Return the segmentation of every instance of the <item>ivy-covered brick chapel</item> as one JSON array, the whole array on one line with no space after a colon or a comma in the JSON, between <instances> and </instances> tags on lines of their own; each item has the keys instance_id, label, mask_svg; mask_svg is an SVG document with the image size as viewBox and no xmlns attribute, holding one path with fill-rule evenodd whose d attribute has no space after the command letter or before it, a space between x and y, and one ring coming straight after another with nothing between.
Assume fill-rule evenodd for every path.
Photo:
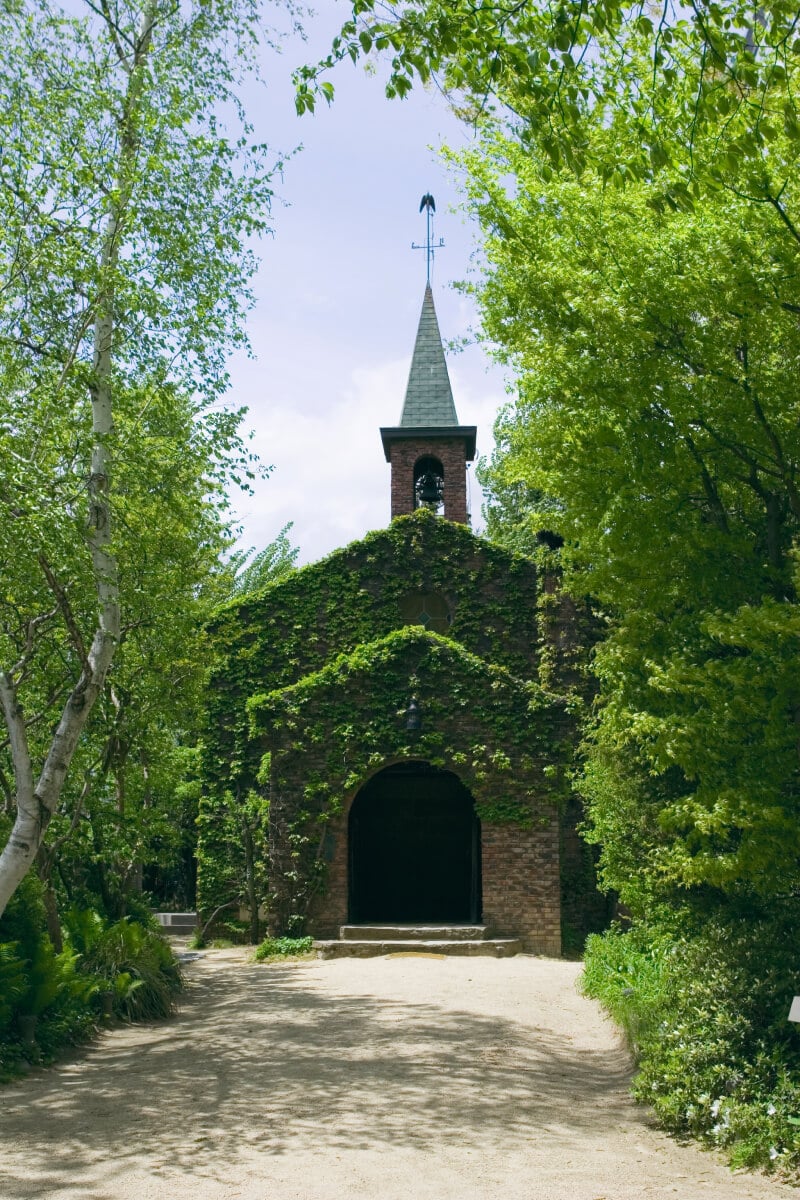
<instances>
[{"instance_id":1,"label":"ivy-covered brick chapel","mask_svg":"<svg viewBox=\"0 0 800 1200\"><path fill-rule=\"evenodd\" d=\"M473 535L467 522L467 464L475 455L476 428L458 422L430 286L426 288L400 425L379 431L391 473L391 525L255 593L238 599L219 612L211 633L215 656L205 751L206 794L201 805L199 901L206 916L238 889L265 913L270 932L336 939L347 926L485 927L492 936L519 939L527 951L560 954L560 799L572 730L565 693L571 680L572 611L558 590L558 574Z\"/></svg>"}]
</instances>

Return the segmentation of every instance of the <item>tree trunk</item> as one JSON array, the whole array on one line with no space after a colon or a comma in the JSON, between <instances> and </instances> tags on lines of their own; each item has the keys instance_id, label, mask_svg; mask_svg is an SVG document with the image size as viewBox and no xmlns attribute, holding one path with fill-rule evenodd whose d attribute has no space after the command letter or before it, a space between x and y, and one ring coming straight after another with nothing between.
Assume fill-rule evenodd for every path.
<instances>
[{"instance_id":1,"label":"tree trunk","mask_svg":"<svg viewBox=\"0 0 800 1200\"><path fill-rule=\"evenodd\" d=\"M250 942L257 945L260 940L260 931L259 908L256 886L255 859L254 843L252 831L246 823L243 832L243 841L245 854L246 876L248 902L250 913Z\"/></svg>"},{"instance_id":2,"label":"tree trunk","mask_svg":"<svg viewBox=\"0 0 800 1200\"><path fill-rule=\"evenodd\" d=\"M36 785L28 744L24 718L17 691L22 666L0 673L0 702L8 728L16 788L16 819L9 839L0 856L0 917L17 887L34 862L58 800L78 742L94 704L103 687L120 636L119 575L111 544L111 440L113 433L113 345L116 280L121 244L135 177L144 66L150 47L158 0L146 0L129 76L124 107L118 118L119 150L116 187L110 195L100 251L100 283L95 306L93 358L89 386L92 414L92 432L87 531L98 610L98 621L88 655L72 627L69 631L82 671L66 702Z\"/></svg>"}]
</instances>

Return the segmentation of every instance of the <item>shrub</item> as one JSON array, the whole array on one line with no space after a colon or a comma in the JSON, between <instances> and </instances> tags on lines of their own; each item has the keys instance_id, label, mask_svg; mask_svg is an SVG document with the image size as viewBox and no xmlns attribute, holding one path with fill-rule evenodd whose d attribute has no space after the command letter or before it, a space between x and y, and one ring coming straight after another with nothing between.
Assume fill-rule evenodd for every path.
<instances>
[{"instance_id":1,"label":"shrub","mask_svg":"<svg viewBox=\"0 0 800 1200\"><path fill-rule=\"evenodd\" d=\"M256 948L253 957L255 961L262 961L275 958L297 957L307 955L313 950L313 939L308 936L296 938L289 937L267 938Z\"/></svg>"},{"instance_id":2,"label":"shrub","mask_svg":"<svg viewBox=\"0 0 800 1200\"><path fill-rule=\"evenodd\" d=\"M800 1170L800 1031L786 1020L792 997L800 988L796 946L798 900L774 902L770 912L759 911L750 903L662 912L624 932L618 929L589 938L583 984L585 991L600 1000L626 1033L639 1066L634 1089L636 1097L653 1105L662 1123L674 1132L692 1135L725 1149L733 1165L777 1167L789 1174Z\"/></svg>"},{"instance_id":3,"label":"shrub","mask_svg":"<svg viewBox=\"0 0 800 1200\"><path fill-rule=\"evenodd\" d=\"M182 986L180 966L167 943L158 932L128 918L109 924L98 914L70 910L65 920L71 944L82 953L82 969L98 981L100 991L110 992L113 997L113 1011L128 1020L149 1020L170 1015L175 1011L177 996Z\"/></svg>"},{"instance_id":4,"label":"shrub","mask_svg":"<svg viewBox=\"0 0 800 1200\"><path fill-rule=\"evenodd\" d=\"M10 1024L15 1014L18 1002L24 994L27 986L24 961L18 956L18 943L0 943L0 1037Z\"/></svg>"},{"instance_id":5,"label":"shrub","mask_svg":"<svg viewBox=\"0 0 800 1200\"><path fill-rule=\"evenodd\" d=\"M95 910L73 906L64 915L65 949L57 955L46 932L40 884L36 875L28 874L0 920L0 1082L18 1075L26 1061L50 1062L62 1047L87 1041L97 1027L103 993L111 996L112 1013L129 1020L153 1019L173 1014L182 983L180 967L149 913L144 913L144 923L128 918L112 923Z\"/></svg>"},{"instance_id":6,"label":"shrub","mask_svg":"<svg viewBox=\"0 0 800 1200\"><path fill-rule=\"evenodd\" d=\"M97 983L82 971L80 955L70 946L57 955L44 928L44 910L41 898L41 886L36 876L28 875L12 898L0 922L0 1079L13 1078L27 1060L49 1062L63 1045L77 1044L90 1037L96 1023L91 999L97 990Z\"/></svg>"}]
</instances>

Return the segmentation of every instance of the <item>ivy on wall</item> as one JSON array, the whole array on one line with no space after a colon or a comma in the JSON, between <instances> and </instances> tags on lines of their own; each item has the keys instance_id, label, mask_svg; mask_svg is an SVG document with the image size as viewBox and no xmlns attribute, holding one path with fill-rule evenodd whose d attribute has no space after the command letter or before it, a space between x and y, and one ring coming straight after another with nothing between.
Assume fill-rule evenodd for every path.
<instances>
[{"instance_id":1,"label":"ivy on wall","mask_svg":"<svg viewBox=\"0 0 800 1200\"><path fill-rule=\"evenodd\" d=\"M565 737L565 705L533 682L518 680L505 669L485 662L452 640L412 625L362 646L288 688L253 697L248 705L253 732L271 752L271 769L268 774L272 829L281 828L281 838L273 838L270 863L270 909L278 928L301 931L309 903L324 873L325 826L368 777L389 762L418 759L455 772L472 792L478 817L485 823L549 824L560 781L552 764ZM411 695L418 701L422 724L417 734L406 729L406 708Z\"/></svg>"},{"instance_id":2,"label":"ivy on wall","mask_svg":"<svg viewBox=\"0 0 800 1200\"><path fill-rule=\"evenodd\" d=\"M537 799L550 805L557 796L564 763L570 758L576 676L571 660L582 645L573 610L557 590L557 573L542 571L534 562L476 538L466 526L438 519L423 508L286 579L219 609L210 629L214 655L204 743L204 787L199 854L199 904L208 913L245 873L235 830L242 802L262 804L256 852L266 859L266 811L272 830L269 901L280 931L298 932L310 896L321 883L325 823L351 792L388 761L415 757L455 771L472 791L481 820L529 822L537 819ZM441 598L452 616L447 638L404 623L410 594L425 592ZM405 730L404 711L413 693L423 708L423 729L413 740ZM270 778L261 766L265 750L273 752Z\"/></svg>"}]
</instances>

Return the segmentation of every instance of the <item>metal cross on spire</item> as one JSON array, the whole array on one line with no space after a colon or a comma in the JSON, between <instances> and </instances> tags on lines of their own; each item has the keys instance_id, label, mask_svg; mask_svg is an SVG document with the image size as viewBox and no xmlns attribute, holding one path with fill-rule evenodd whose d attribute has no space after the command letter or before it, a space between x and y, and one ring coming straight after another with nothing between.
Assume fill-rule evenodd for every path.
<instances>
[{"instance_id":1,"label":"metal cross on spire","mask_svg":"<svg viewBox=\"0 0 800 1200\"><path fill-rule=\"evenodd\" d=\"M426 211L426 242L422 244L412 243L412 249L424 249L426 253L426 268L427 284L430 285L431 277L431 266L437 249L444 248L445 244L443 238L439 238L438 243L433 240L433 215L435 211L435 203L433 195L427 192L421 199L419 211Z\"/></svg>"}]
</instances>

